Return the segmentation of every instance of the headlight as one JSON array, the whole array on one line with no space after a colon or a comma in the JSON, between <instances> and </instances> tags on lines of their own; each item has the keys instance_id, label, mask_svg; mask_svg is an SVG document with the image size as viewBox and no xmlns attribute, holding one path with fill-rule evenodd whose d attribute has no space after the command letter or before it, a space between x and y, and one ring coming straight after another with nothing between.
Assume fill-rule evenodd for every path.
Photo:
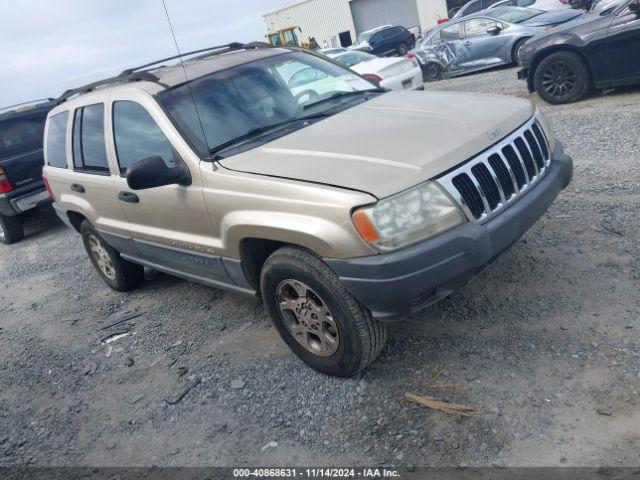
<instances>
[{"instance_id":1,"label":"headlight","mask_svg":"<svg viewBox=\"0 0 640 480\"><path fill-rule=\"evenodd\" d=\"M356 210L353 215L353 221L356 228L364 240L376 248L384 251L397 249L427 238L447 230L464 222L465 218L462 213L442 190L434 182L427 182L418 186L394 196L380 201L374 205Z\"/></svg>"},{"instance_id":2,"label":"headlight","mask_svg":"<svg viewBox=\"0 0 640 480\"><path fill-rule=\"evenodd\" d=\"M548 121L540 109L536 108L535 112L535 116L541 126L549 143L549 149L552 154L555 150L555 138L551 127Z\"/></svg>"}]
</instances>

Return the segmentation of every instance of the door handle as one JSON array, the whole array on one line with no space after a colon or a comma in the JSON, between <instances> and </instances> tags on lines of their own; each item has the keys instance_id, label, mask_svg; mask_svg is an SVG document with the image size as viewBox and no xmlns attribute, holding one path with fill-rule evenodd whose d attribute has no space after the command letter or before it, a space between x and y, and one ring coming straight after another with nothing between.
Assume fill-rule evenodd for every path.
<instances>
[{"instance_id":1,"label":"door handle","mask_svg":"<svg viewBox=\"0 0 640 480\"><path fill-rule=\"evenodd\" d=\"M119 200L124 202L131 203L139 203L139 197L135 194L131 192L124 191L120 191L118 195Z\"/></svg>"},{"instance_id":2,"label":"door handle","mask_svg":"<svg viewBox=\"0 0 640 480\"><path fill-rule=\"evenodd\" d=\"M76 183L72 183L70 187L71 190L80 193L85 193L85 189L84 186L81 185Z\"/></svg>"},{"instance_id":3,"label":"door handle","mask_svg":"<svg viewBox=\"0 0 640 480\"><path fill-rule=\"evenodd\" d=\"M464 44L464 46L469 46L473 43L470 41L466 41Z\"/></svg>"}]
</instances>

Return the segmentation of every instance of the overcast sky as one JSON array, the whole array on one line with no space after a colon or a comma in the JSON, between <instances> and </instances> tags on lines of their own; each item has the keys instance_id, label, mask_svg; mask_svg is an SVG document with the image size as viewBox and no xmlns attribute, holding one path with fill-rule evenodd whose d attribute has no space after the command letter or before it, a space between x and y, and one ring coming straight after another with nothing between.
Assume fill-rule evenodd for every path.
<instances>
[{"instance_id":1,"label":"overcast sky","mask_svg":"<svg viewBox=\"0 0 640 480\"><path fill-rule=\"evenodd\" d=\"M125 68L175 54L176 50L161 0L0 0L0 107L46 97L55 97L67 89L118 73ZM295 0L165 0L181 52L236 41L263 40L267 31L261 14L295 2Z\"/></svg>"}]
</instances>

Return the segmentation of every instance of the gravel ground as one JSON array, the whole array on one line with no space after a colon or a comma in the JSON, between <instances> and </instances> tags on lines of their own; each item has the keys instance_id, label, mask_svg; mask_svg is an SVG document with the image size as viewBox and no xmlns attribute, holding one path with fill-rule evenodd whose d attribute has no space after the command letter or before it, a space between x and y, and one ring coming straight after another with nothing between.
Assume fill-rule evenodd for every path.
<instances>
[{"instance_id":1,"label":"gravel ground","mask_svg":"<svg viewBox=\"0 0 640 480\"><path fill-rule=\"evenodd\" d=\"M356 379L335 379L313 372L289 353L257 302L150 271L142 288L128 295L110 291L92 270L78 235L64 228L50 213L33 215L28 222L28 236L22 243L0 249L0 465L89 465L93 466L176 465L392 464L397 465L638 465L640 448L640 250L637 214L640 201L640 92L638 88L593 96L572 106L550 107L528 93L511 68L430 84L426 88L515 95L532 98L544 110L575 163L575 179L544 217L516 244L467 287L435 307L391 328L389 342L378 361ZM479 413L469 417L448 416L404 401L406 391L473 406ZM139 312L140 316L107 329L123 312Z\"/></svg>"}]
</instances>

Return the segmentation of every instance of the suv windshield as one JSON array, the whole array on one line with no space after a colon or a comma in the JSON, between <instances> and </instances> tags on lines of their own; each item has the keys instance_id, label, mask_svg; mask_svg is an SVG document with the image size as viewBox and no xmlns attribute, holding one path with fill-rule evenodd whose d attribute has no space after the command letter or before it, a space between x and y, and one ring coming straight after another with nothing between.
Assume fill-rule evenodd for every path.
<instances>
[{"instance_id":1,"label":"suv windshield","mask_svg":"<svg viewBox=\"0 0 640 480\"><path fill-rule=\"evenodd\" d=\"M372 84L346 69L314 55L301 52L289 52L250 62L214 73L159 93L157 98L178 127L200 154L206 155L261 139L289 133L293 130L304 127L309 119L330 115L350 106L380 90Z\"/></svg>"},{"instance_id":2,"label":"suv windshield","mask_svg":"<svg viewBox=\"0 0 640 480\"><path fill-rule=\"evenodd\" d=\"M515 24L523 22L541 14L545 12L539 10L530 8L518 7L497 7L490 12L490 16L496 19Z\"/></svg>"},{"instance_id":3,"label":"suv windshield","mask_svg":"<svg viewBox=\"0 0 640 480\"><path fill-rule=\"evenodd\" d=\"M29 114L20 114L0 121L0 158L8 157L36 149L42 148L44 127L47 114L47 111L40 111Z\"/></svg>"}]
</instances>

